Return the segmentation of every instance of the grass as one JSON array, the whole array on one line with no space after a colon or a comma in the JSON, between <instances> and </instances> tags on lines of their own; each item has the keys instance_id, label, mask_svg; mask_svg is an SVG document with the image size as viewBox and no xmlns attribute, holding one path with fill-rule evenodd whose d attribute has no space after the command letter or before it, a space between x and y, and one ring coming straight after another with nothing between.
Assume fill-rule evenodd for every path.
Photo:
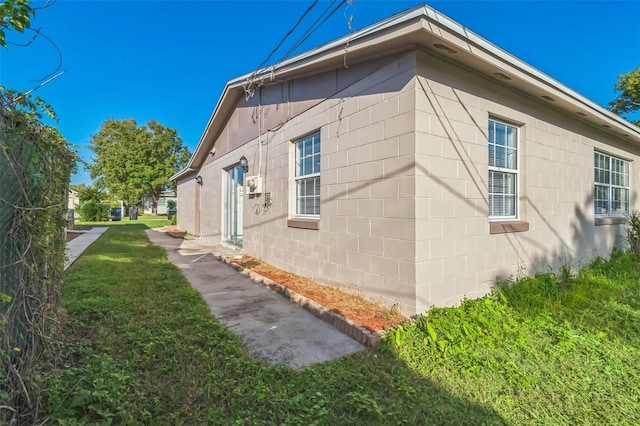
<instances>
[{"instance_id":1,"label":"grass","mask_svg":"<svg viewBox=\"0 0 640 426\"><path fill-rule=\"evenodd\" d=\"M166 257L164 250L147 241L143 222L116 223L79 258L66 273L62 300L68 316L60 337L55 364L42 372L39 382L53 424L233 424L270 425L381 424L636 424L640 422L640 344L640 269L634 257L617 253L611 261L598 261L567 283L559 284L553 274L522 280L485 299L465 302L459 309L437 309L392 333L378 349L321 364L299 371L267 365L248 356L237 338L210 315L208 306Z\"/></svg>"},{"instance_id":2,"label":"grass","mask_svg":"<svg viewBox=\"0 0 640 426\"><path fill-rule=\"evenodd\" d=\"M150 228L154 228L167 226L171 223L166 217L166 215L159 216L143 215L139 215L137 220L131 220L127 217L122 217L121 221L88 222L78 221L74 223L81 228L78 229L83 229L91 227L118 226L137 224Z\"/></svg>"}]
</instances>

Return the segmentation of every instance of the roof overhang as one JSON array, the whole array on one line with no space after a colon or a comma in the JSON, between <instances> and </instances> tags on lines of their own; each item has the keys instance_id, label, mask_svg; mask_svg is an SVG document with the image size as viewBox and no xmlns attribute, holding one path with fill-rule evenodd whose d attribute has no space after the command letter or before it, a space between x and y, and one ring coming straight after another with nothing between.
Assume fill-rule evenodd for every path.
<instances>
[{"instance_id":1,"label":"roof overhang","mask_svg":"<svg viewBox=\"0 0 640 426\"><path fill-rule=\"evenodd\" d=\"M174 180L186 177L197 172L213 149L215 141L222 131L227 120L246 91L257 85L267 85L277 77L278 80L298 78L319 73L325 70L344 66L345 62L353 64L398 51L419 46L451 60L519 91L541 99L564 111L574 115L579 119L627 141L640 145L640 128L598 105L580 94L503 50L427 5L423 5L395 15L361 30L296 56L283 62L237 78L228 82L186 167L170 178Z\"/></svg>"}]
</instances>

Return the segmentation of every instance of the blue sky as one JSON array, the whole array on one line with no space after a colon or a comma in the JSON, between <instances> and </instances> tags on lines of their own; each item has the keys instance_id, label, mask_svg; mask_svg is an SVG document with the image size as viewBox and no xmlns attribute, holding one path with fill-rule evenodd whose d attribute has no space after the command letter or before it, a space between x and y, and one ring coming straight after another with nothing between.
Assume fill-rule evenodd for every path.
<instances>
[{"instance_id":1,"label":"blue sky","mask_svg":"<svg viewBox=\"0 0 640 426\"><path fill-rule=\"evenodd\" d=\"M68 140L77 146L82 159L89 161L92 153L87 148L90 138L107 118L135 118L140 125L152 119L177 130L189 148L194 149L227 81L254 70L266 57L313 1L78 1L58 0L55 4L38 12L31 25L55 42L62 55L62 75L34 92L53 106L60 119L56 126ZM640 1L513 1L435 1L428 4L500 47L603 106L614 97L613 87L619 75L640 66ZM27 47L10 46L0 52L0 85L26 91L58 67L60 58L55 47L42 37ZM344 5L298 49L298 53L347 34L351 17L351 28L356 30L423 2L357 0ZM270 62L277 61L332 2L320 0L299 27L275 54ZM82 168L71 183L90 183L89 175ZM25 42L25 36L10 32L8 41Z\"/></svg>"}]
</instances>

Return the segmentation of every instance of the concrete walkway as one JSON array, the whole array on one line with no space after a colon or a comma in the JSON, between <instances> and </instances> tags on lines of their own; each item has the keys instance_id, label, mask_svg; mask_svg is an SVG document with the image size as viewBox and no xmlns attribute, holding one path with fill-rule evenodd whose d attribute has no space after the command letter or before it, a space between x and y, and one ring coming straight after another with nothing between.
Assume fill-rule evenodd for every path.
<instances>
[{"instance_id":1,"label":"concrete walkway","mask_svg":"<svg viewBox=\"0 0 640 426\"><path fill-rule=\"evenodd\" d=\"M169 234L155 229L145 231L152 243L162 246L167 250L169 260L178 266L192 286L200 292L216 317L232 331L239 335L248 351L270 364L301 368L317 363L334 359L363 350L364 346L329 324L262 284L257 283L221 261L216 260L223 249L194 240L187 240L173 237Z\"/></svg>"},{"instance_id":2,"label":"concrete walkway","mask_svg":"<svg viewBox=\"0 0 640 426\"><path fill-rule=\"evenodd\" d=\"M70 231L73 232L78 232L82 234L72 240L67 242L66 249L66 256L64 270L66 270L82 253L108 229L108 227L95 227L87 231Z\"/></svg>"}]
</instances>

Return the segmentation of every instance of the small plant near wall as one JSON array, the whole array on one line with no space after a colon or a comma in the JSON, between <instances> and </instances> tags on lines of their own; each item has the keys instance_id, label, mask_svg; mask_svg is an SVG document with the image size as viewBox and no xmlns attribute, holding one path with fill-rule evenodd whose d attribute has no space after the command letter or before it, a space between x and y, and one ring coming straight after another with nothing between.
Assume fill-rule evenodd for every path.
<instances>
[{"instance_id":1,"label":"small plant near wall","mask_svg":"<svg viewBox=\"0 0 640 426\"><path fill-rule=\"evenodd\" d=\"M626 226L626 236L625 241L627 245L627 249L636 256L640 257L640 211L635 211L630 213L627 219Z\"/></svg>"},{"instance_id":2,"label":"small plant near wall","mask_svg":"<svg viewBox=\"0 0 640 426\"><path fill-rule=\"evenodd\" d=\"M167 207L169 210L173 210L176 209L176 201L174 200L167 200Z\"/></svg>"}]
</instances>

